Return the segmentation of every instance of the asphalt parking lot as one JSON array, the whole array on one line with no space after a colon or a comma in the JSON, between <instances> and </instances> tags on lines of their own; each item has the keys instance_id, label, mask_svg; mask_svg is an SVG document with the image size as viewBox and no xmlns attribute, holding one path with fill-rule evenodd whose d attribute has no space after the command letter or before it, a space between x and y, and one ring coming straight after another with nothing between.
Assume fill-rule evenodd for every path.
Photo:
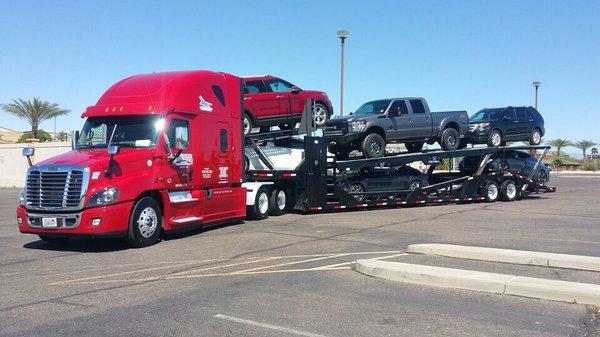
<instances>
[{"instance_id":1,"label":"asphalt parking lot","mask_svg":"<svg viewBox=\"0 0 600 337\"><path fill-rule=\"evenodd\" d=\"M397 283L365 276L352 270L349 263L360 258L405 259L410 262L521 274L531 276L600 284L600 274L538 267L409 256L403 255L407 245L418 243L443 243L600 256L600 177L558 177L551 182L558 187L558 193L542 195L513 203L473 204L306 215L292 214L173 237L146 249L128 249L119 241L74 241L64 246L50 246L34 236L18 234L14 213L19 190L0 189L0 272L2 283L0 302L0 335L39 335L50 336L83 335L155 336L170 335L232 336L593 336L600 333L597 309L584 305Z\"/></svg>"}]
</instances>

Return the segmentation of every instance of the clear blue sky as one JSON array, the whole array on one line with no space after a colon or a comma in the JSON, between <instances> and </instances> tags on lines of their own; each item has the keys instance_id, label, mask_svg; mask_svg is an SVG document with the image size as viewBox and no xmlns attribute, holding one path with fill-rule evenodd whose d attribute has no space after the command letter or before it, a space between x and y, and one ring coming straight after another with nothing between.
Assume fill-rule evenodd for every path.
<instances>
[{"instance_id":1,"label":"clear blue sky","mask_svg":"<svg viewBox=\"0 0 600 337\"><path fill-rule=\"evenodd\" d=\"M8 103L11 99L38 96L72 110L71 116L60 118L58 130L78 129L82 123L79 117L83 108L92 104L114 82L130 74L177 69L212 69L240 75L265 73L278 75L304 88L323 90L329 94L335 108L339 109L339 41L334 33L341 28L348 29L346 76L346 112L367 100L393 96L424 96L433 110L465 109L471 114L482 108L512 105L533 105L532 80L541 80L540 109L546 120L547 138L562 137L576 140L586 138L600 143L600 1L287 1L139 1L0 1L0 44L0 103ZM29 129L24 122L0 111L0 126L21 130ZM52 131L52 121L41 126Z\"/></svg>"}]
</instances>

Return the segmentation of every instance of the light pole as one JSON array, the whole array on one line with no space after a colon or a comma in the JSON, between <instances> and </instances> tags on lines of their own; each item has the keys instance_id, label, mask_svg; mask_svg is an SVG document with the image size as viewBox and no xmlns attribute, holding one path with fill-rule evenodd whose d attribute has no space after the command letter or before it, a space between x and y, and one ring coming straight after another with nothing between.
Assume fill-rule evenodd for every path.
<instances>
[{"instance_id":1,"label":"light pole","mask_svg":"<svg viewBox=\"0 0 600 337\"><path fill-rule=\"evenodd\" d=\"M538 107L538 90L541 85L541 82L539 81L535 81L532 83L535 89L535 109L539 108Z\"/></svg>"},{"instance_id":2,"label":"light pole","mask_svg":"<svg viewBox=\"0 0 600 337\"><path fill-rule=\"evenodd\" d=\"M349 34L348 30L343 29L338 31L337 32L338 39L339 37L341 41L341 66L340 71L341 69L340 76L340 116L343 116L343 112L344 82L344 51L345 41Z\"/></svg>"}]
</instances>

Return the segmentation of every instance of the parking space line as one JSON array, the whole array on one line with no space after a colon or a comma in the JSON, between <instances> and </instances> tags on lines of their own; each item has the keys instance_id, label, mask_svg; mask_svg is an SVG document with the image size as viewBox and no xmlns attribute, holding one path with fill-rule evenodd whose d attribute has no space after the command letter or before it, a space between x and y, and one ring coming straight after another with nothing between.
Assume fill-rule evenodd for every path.
<instances>
[{"instance_id":1,"label":"parking space line","mask_svg":"<svg viewBox=\"0 0 600 337\"><path fill-rule=\"evenodd\" d=\"M215 318L221 319L243 324L250 325L257 327L263 328L296 335L310 337L326 337L325 335L317 334L303 331L285 327L254 321L226 315L219 314L212 316Z\"/></svg>"}]
</instances>

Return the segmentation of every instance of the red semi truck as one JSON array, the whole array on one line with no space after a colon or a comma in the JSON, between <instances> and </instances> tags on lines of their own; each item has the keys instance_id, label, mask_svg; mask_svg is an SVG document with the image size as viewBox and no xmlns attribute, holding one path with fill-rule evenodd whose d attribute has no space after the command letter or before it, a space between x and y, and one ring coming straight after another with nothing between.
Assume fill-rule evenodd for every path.
<instances>
[{"instance_id":1,"label":"red semi truck","mask_svg":"<svg viewBox=\"0 0 600 337\"><path fill-rule=\"evenodd\" d=\"M483 172L491 155L503 154L504 148L478 148L450 151L428 151L383 157L339 161L328 150L328 140L311 134L311 102L307 102L300 127L305 129L306 136L293 137L299 130L280 131L243 137L243 84L240 78L229 74L209 71L183 71L137 75L121 80L107 90L94 105L87 108L82 115L86 120L82 130L73 134L72 151L35 164L29 168L17 212L17 220L20 232L39 235L42 240L54 242L78 236L126 238L131 246L142 247L157 242L161 234L241 220L246 217L262 220L269 215L281 215L291 209L302 212L314 212L357 208L394 207L501 199L512 201L531 192L555 191L532 180L536 167L528 177L517 173ZM423 162L429 165L427 186L406 190L394 185L394 175L390 174L389 190L353 191L344 183L350 178L354 181L413 162ZM470 175L433 173L442 159L478 155L483 158L478 171ZM35 149L26 147L23 152L30 162ZM547 149L547 147L525 147L521 149Z\"/></svg>"}]
</instances>

